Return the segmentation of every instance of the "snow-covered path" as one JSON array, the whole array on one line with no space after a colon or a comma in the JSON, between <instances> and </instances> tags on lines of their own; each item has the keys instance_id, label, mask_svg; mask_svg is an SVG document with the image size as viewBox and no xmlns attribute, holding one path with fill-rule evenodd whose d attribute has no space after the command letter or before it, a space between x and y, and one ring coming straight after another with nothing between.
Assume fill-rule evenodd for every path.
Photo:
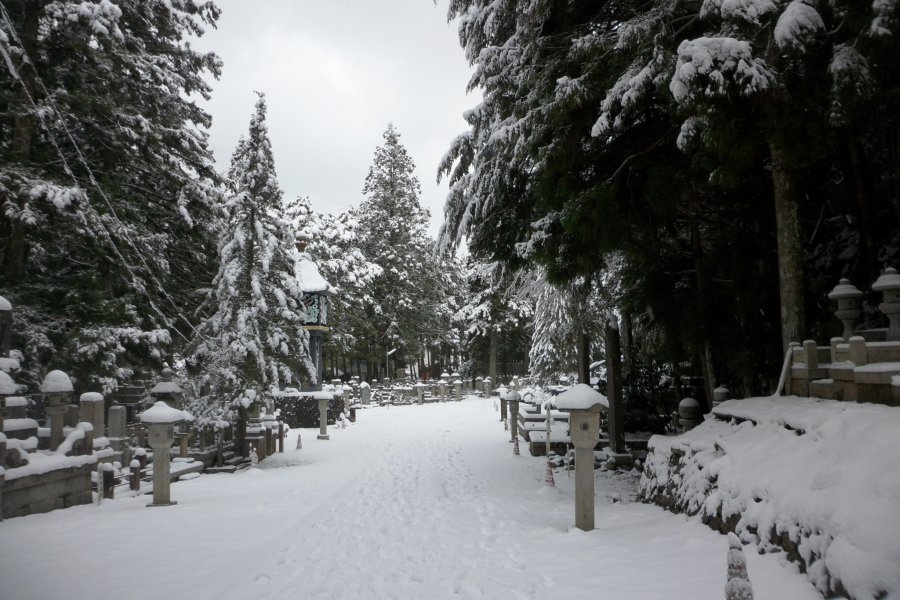
<instances>
[{"instance_id":1,"label":"snow-covered path","mask_svg":"<svg viewBox=\"0 0 900 600\"><path fill-rule=\"evenodd\" d=\"M723 598L727 540L698 523L626 500L634 478L597 473L597 529L588 533L573 529L573 480L558 472L556 490L543 486L544 462L526 455L515 457L491 402L474 398L457 403L362 410L357 424L345 430L330 428L331 441L317 441L313 430L302 430L303 450L295 450L296 432L288 439L288 452L263 461L263 468L232 475L205 476L172 486L176 507L146 509L147 497L128 498L0 522L0 597L14 599L193 598L602 598L612 594L621 599ZM797 571L774 556L759 557L748 547L749 570L757 600L820 597ZM609 503L612 493L621 493L624 503Z\"/></svg>"}]
</instances>

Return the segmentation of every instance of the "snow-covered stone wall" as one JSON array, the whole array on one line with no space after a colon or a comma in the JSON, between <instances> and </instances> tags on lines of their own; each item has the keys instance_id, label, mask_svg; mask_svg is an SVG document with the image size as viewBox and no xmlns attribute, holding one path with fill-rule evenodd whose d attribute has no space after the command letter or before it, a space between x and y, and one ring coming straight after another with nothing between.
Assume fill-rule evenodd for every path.
<instances>
[{"instance_id":1,"label":"snow-covered stone wall","mask_svg":"<svg viewBox=\"0 0 900 600\"><path fill-rule=\"evenodd\" d=\"M785 551L789 559L795 561L824 595L841 595L858 600L900 596L900 464L897 460L900 408L795 397L730 400L716 408L712 417L690 432L676 437L652 437L641 483L641 498L676 512L698 515L707 525L720 531L737 533L744 542L756 542L762 551Z\"/></svg>"}]
</instances>

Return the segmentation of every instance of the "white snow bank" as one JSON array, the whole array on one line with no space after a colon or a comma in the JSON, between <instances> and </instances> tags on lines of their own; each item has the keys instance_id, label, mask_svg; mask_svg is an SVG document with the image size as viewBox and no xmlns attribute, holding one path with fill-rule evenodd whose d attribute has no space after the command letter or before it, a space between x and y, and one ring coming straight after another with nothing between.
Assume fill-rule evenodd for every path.
<instances>
[{"instance_id":1,"label":"white snow bank","mask_svg":"<svg viewBox=\"0 0 900 600\"><path fill-rule=\"evenodd\" d=\"M896 440L900 425L900 410L891 407L794 397L766 398L726 401L713 410L718 419L710 419L681 437L651 437L641 488L643 496L676 510L700 515L715 528L733 529L745 540L757 538L764 549L785 548L792 559L804 562L809 579L824 593L845 594L858 600L900 595L900 469L896 456Z\"/></svg>"}]
</instances>

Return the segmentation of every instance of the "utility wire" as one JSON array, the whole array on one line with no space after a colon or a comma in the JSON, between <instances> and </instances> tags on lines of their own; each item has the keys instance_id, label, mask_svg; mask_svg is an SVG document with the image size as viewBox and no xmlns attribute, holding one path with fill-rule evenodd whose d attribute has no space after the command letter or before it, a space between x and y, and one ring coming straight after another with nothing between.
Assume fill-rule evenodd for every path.
<instances>
[{"instance_id":1,"label":"utility wire","mask_svg":"<svg viewBox=\"0 0 900 600\"><path fill-rule=\"evenodd\" d=\"M23 44L2 0L0 0L0 11L12 40L18 44L24 62L30 65L36 81L45 94L47 103L55 114L76 154L78 161L87 173L90 184L97 190L104 201L113 219L121 228L122 237L131 248L162 295L173 307L177 317L184 321L197 336L206 339L181 312L178 306L165 289L130 237L125 226L120 220L111 201L96 179L93 172L65 122L64 116L55 103ZM139 292L144 293L150 306L162 319L164 324L172 329L187 342L191 341L173 325L171 320L157 305L149 295L143 281L134 271L123 255L102 217L90 203L87 192L81 186L56 140L53 132L45 120L44 111L40 110L31 92L22 80L11 59L10 52L11 46L1 47L4 40L0 39L0 48L12 77L19 81L25 94L61 161L65 172L72 180L75 189L79 191L84 199L84 204L97 222L101 231L115 254L132 278L132 286Z\"/></svg>"}]
</instances>

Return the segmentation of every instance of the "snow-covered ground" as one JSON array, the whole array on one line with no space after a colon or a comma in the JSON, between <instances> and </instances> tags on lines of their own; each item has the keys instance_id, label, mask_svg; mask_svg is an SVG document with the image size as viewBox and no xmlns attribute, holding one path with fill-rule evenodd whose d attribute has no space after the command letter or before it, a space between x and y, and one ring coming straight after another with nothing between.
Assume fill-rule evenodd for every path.
<instances>
[{"instance_id":1,"label":"snow-covered ground","mask_svg":"<svg viewBox=\"0 0 900 600\"><path fill-rule=\"evenodd\" d=\"M171 486L176 507L146 508L149 496L126 498L0 522L0 598L45 600L190 598L194 600L268 598L527 598L712 599L724 597L728 540L694 520L632 501L637 476L597 472L596 529L590 533L574 529L573 478L558 470L556 489L544 487L544 460L524 455L516 457L490 400L472 398L456 403L361 410L357 424L346 429L330 428L331 441L317 441L313 430L302 430L303 449L295 450L297 431L291 433L285 454L268 458L260 468L231 475L206 475ZM777 555L760 556L748 545L745 550L756 600L821 598L804 577Z\"/></svg>"}]
</instances>

